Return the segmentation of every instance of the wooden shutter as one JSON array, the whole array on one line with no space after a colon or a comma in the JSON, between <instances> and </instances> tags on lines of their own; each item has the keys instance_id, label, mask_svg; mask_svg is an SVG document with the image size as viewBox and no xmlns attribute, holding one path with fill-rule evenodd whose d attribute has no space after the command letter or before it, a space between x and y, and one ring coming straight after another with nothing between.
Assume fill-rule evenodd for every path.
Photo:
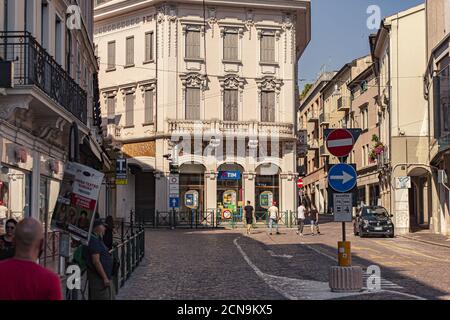
<instances>
[{"instance_id":1,"label":"wooden shutter","mask_svg":"<svg viewBox=\"0 0 450 320\"><path fill-rule=\"evenodd\" d=\"M200 89L196 88L187 88L186 91L186 119L189 120L199 120L200 118Z\"/></svg>"},{"instance_id":2,"label":"wooden shutter","mask_svg":"<svg viewBox=\"0 0 450 320\"><path fill-rule=\"evenodd\" d=\"M134 95L132 94L127 94L126 97L126 114L125 118L126 126L133 126L134 124Z\"/></svg>"},{"instance_id":3,"label":"wooden shutter","mask_svg":"<svg viewBox=\"0 0 450 320\"><path fill-rule=\"evenodd\" d=\"M107 100L107 112L108 124L114 123L115 113L115 99L112 97L108 97Z\"/></svg>"},{"instance_id":4,"label":"wooden shutter","mask_svg":"<svg viewBox=\"0 0 450 320\"><path fill-rule=\"evenodd\" d=\"M238 90L230 90L231 92L231 120L234 121L238 121Z\"/></svg>"},{"instance_id":5,"label":"wooden shutter","mask_svg":"<svg viewBox=\"0 0 450 320\"><path fill-rule=\"evenodd\" d=\"M130 37L126 39L126 65L133 65L134 63L134 37Z\"/></svg>"},{"instance_id":6,"label":"wooden shutter","mask_svg":"<svg viewBox=\"0 0 450 320\"><path fill-rule=\"evenodd\" d=\"M275 39L273 35L262 35L261 42L261 61L266 62L274 62L275 60Z\"/></svg>"},{"instance_id":7,"label":"wooden shutter","mask_svg":"<svg viewBox=\"0 0 450 320\"><path fill-rule=\"evenodd\" d=\"M225 90L224 93L224 120L227 121L238 121L238 90Z\"/></svg>"},{"instance_id":8,"label":"wooden shutter","mask_svg":"<svg viewBox=\"0 0 450 320\"><path fill-rule=\"evenodd\" d=\"M113 41L108 43L108 59L107 63L108 65L108 69L112 69L115 68L115 41Z\"/></svg>"},{"instance_id":9,"label":"wooden shutter","mask_svg":"<svg viewBox=\"0 0 450 320\"><path fill-rule=\"evenodd\" d=\"M275 122L275 92L269 92L268 95L268 122Z\"/></svg>"},{"instance_id":10,"label":"wooden shutter","mask_svg":"<svg viewBox=\"0 0 450 320\"><path fill-rule=\"evenodd\" d=\"M200 58L200 32L195 30L188 30L186 34L186 57L191 58Z\"/></svg>"},{"instance_id":11,"label":"wooden shutter","mask_svg":"<svg viewBox=\"0 0 450 320\"><path fill-rule=\"evenodd\" d=\"M267 122L268 116L268 115L267 96L268 92L261 92L261 121L263 122Z\"/></svg>"},{"instance_id":12,"label":"wooden shutter","mask_svg":"<svg viewBox=\"0 0 450 320\"><path fill-rule=\"evenodd\" d=\"M149 61L153 60L153 33L151 32L145 34L145 61Z\"/></svg>"},{"instance_id":13,"label":"wooden shutter","mask_svg":"<svg viewBox=\"0 0 450 320\"><path fill-rule=\"evenodd\" d=\"M145 92L145 120L144 120L146 124L153 123L153 100L154 96L153 95L153 91L149 90L148 90L146 91Z\"/></svg>"},{"instance_id":14,"label":"wooden shutter","mask_svg":"<svg viewBox=\"0 0 450 320\"><path fill-rule=\"evenodd\" d=\"M225 33L224 40L224 59L227 60L238 60L238 35L235 33Z\"/></svg>"}]
</instances>

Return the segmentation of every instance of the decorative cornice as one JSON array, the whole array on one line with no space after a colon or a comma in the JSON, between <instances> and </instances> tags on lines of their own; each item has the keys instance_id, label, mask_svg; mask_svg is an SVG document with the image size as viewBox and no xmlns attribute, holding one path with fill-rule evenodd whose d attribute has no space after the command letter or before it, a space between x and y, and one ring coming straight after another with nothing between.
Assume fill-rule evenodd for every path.
<instances>
[{"instance_id":1,"label":"decorative cornice","mask_svg":"<svg viewBox=\"0 0 450 320\"><path fill-rule=\"evenodd\" d=\"M182 82L183 87L188 88L199 88L204 91L207 87L207 79L206 75L204 75L196 73L187 73L189 74L184 74L180 75L180 78Z\"/></svg>"},{"instance_id":2,"label":"decorative cornice","mask_svg":"<svg viewBox=\"0 0 450 320\"><path fill-rule=\"evenodd\" d=\"M225 76L219 76L218 78L221 88L222 91L226 89L237 89L241 91L243 91L246 81L245 79L233 74L229 74Z\"/></svg>"},{"instance_id":3,"label":"decorative cornice","mask_svg":"<svg viewBox=\"0 0 450 320\"><path fill-rule=\"evenodd\" d=\"M259 79L256 79L257 86L259 91L274 91L277 93L279 93L283 85L283 81L279 79L274 78L274 77L267 76Z\"/></svg>"}]
</instances>

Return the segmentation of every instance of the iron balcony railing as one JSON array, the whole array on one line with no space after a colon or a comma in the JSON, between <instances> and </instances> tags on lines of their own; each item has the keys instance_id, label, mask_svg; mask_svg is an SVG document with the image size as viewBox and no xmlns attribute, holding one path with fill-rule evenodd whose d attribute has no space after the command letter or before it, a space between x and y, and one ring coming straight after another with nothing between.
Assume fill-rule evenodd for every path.
<instances>
[{"instance_id":1,"label":"iron balcony railing","mask_svg":"<svg viewBox=\"0 0 450 320\"><path fill-rule=\"evenodd\" d=\"M84 123L86 123L87 115L87 94L75 81L37 41L29 32L0 32L0 60L14 62L14 76L13 81L15 87L33 85L39 88L49 97Z\"/></svg>"}]
</instances>

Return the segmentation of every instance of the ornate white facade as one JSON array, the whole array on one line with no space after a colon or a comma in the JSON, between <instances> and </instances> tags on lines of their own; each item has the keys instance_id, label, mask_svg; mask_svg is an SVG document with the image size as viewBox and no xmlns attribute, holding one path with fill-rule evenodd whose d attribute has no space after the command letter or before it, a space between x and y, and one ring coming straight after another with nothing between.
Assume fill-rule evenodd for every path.
<instances>
[{"instance_id":1,"label":"ornate white facade","mask_svg":"<svg viewBox=\"0 0 450 320\"><path fill-rule=\"evenodd\" d=\"M181 175L197 177L197 187L188 184L180 186L181 201L186 190L193 187L200 195L199 211L215 210L223 204L221 190L227 183L219 182L218 175L225 171L240 171L241 179L229 188L236 191L236 203L238 207L248 200L258 207L260 188L270 189L266 182L258 180L261 175L272 176L278 189L274 195L282 211L295 210L297 203L296 178L296 144L297 62L310 39L310 1L212 1L203 8L202 1L156 1L108 1L95 7L95 40L100 61L100 88L104 98L102 102L104 125L108 127L108 135L129 159L132 168L128 185L117 187L117 216L128 214L131 209L146 216L151 210L168 211L168 188L169 162L163 155L169 154L178 159ZM125 126L126 104L122 102L125 88L135 87L134 126ZM237 121L224 121L226 93L236 89ZM134 37L134 66L126 66L127 59L126 38ZM193 142L191 152L175 147L183 136L185 144L188 139L200 138L200 143ZM224 57L227 33L233 34L233 58ZM115 68L108 70L108 49L113 47L115 42ZM262 122L263 103L273 114L273 121ZM107 104L111 96L115 97L115 115L107 114ZM196 120L188 119L187 111L194 100ZM138 189L143 186L155 193L146 199ZM228 135L236 144L238 148L223 145ZM146 112L152 112L154 121L150 124L144 122ZM153 90L152 103L145 100L145 90ZM262 171L271 163L277 168L270 174ZM188 35L191 31L198 41L192 47ZM274 59L262 60L263 49ZM270 37L268 47L262 47L264 36ZM143 58L150 55L154 58L149 62ZM226 156L219 156L222 145ZM150 33L152 38L151 45L147 42ZM266 101L273 98L273 104ZM190 92L190 88L199 90Z\"/></svg>"}]
</instances>

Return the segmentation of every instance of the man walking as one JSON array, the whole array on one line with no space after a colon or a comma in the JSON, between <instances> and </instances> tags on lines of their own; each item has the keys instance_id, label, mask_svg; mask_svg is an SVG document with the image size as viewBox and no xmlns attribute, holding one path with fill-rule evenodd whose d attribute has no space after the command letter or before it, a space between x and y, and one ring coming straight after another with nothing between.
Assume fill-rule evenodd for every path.
<instances>
[{"instance_id":1,"label":"man walking","mask_svg":"<svg viewBox=\"0 0 450 320\"><path fill-rule=\"evenodd\" d=\"M278 223L279 219L279 211L276 205L277 203L274 201L272 205L268 210L269 216L269 225L270 235L272 235L272 230L275 223L276 229L276 234L278 235L280 234L279 231Z\"/></svg>"},{"instance_id":2,"label":"man walking","mask_svg":"<svg viewBox=\"0 0 450 320\"><path fill-rule=\"evenodd\" d=\"M37 262L43 250L44 238L43 228L40 222L32 218L26 218L16 224L15 235L15 257L0 262L0 300L63 300L60 278L54 273L39 265Z\"/></svg>"},{"instance_id":3,"label":"man walking","mask_svg":"<svg viewBox=\"0 0 450 320\"><path fill-rule=\"evenodd\" d=\"M319 213L315 206L313 204L311 207L310 214L311 232L314 237L315 233L314 229L317 229L317 234L320 235L319 226Z\"/></svg>"},{"instance_id":4,"label":"man walking","mask_svg":"<svg viewBox=\"0 0 450 320\"><path fill-rule=\"evenodd\" d=\"M112 280L113 264L113 259L106 246L101 239L105 232L105 227L103 223L100 219L94 220L93 228L93 232L90 238L87 250L88 254L87 263L88 268L87 271L89 286L89 300L115 300L115 293Z\"/></svg>"},{"instance_id":5,"label":"man walking","mask_svg":"<svg viewBox=\"0 0 450 320\"><path fill-rule=\"evenodd\" d=\"M297 218L298 230L296 231L297 235L303 236L303 232L305 217L306 207L305 207L302 202L298 208L297 214Z\"/></svg>"},{"instance_id":6,"label":"man walking","mask_svg":"<svg viewBox=\"0 0 450 320\"><path fill-rule=\"evenodd\" d=\"M245 206L244 210L245 212L247 228L247 234L249 235L251 234L251 230L253 223L253 215L254 207L252 206L250 201L247 201L247 206Z\"/></svg>"}]
</instances>

